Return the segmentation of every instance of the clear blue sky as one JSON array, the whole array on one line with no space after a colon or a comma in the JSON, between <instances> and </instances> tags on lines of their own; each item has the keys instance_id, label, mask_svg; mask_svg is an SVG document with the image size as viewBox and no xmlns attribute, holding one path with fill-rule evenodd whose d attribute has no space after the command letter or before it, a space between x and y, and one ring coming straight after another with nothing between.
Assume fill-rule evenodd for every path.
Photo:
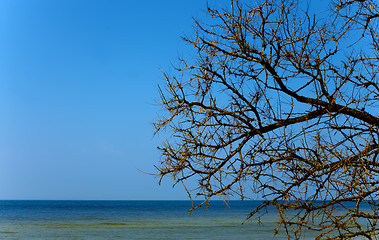
<instances>
[{"instance_id":1,"label":"clear blue sky","mask_svg":"<svg viewBox=\"0 0 379 240\"><path fill-rule=\"evenodd\" d=\"M186 199L186 195L181 188L172 189L169 180L162 186L158 186L158 179L138 171L154 171L153 165L159 160L159 153L156 148L161 139L154 137L152 122L159 112L159 107L154 104L158 97L157 84L163 81L161 70L168 69L185 50L185 44L180 40L180 36L191 33L193 24L192 17L201 15L206 2L202 0L181 1L175 0L156 1L104 0L1 0L0 8L0 199Z\"/></svg>"}]
</instances>

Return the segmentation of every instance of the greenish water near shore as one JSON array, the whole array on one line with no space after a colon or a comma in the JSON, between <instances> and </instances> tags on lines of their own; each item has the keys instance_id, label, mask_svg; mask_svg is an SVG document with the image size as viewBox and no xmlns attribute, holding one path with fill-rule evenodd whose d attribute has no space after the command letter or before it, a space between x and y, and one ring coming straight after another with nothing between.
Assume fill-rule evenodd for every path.
<instances>
[{"instance_id":1,"label":"greenish water near shore","mask_svg":"<svg viewBox=\"0 0 379 240\"><path fill-rule=\"evenodd\" d=\"M39 240L46 239L152 239L251 239L287 239L284 234L274 235L277 218L276 212L269 212L262 217L262 225L256 219L242 224L248 213L261 202L255 201L232 201L228 209L222 201L213 201L208 210L202 209L196 210L189 215L188 210L191 206L190 201L0 201L0 239L18 240L25 239Z\"/></svg>"}]
</instances>

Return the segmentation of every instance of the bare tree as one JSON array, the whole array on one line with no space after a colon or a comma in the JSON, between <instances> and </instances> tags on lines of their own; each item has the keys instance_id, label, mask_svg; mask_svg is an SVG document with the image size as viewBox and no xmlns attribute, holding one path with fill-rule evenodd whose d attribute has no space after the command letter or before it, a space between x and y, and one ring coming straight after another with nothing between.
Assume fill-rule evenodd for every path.
<instances>
[{"instance_id":1,"label":"bare tree","mask_svg":"<svg viewBox=\"0 0 379 240\"><path fill-rule=\"evenodd\" d=\"M373 0L339 0L321 9L316 9L309 3L293 0L240 1L232 0L230 5L222 9L207 7L207 21L195 21L196 30L194 36L184 38L196 51L196 58L181 59L173 74L165 74L167 84L160 87L161 103L166 113L154 123L157 131L165 131L170 138L161 145L162 159L157 166L161 177L168 176L185 187L190 197L201 195L205 200L194 208L206 204L214 196L237 196L243 199L250 199L257 195L265 200L248 217L258 216L267 206L275 206L280 216L277 229L285 229L289 239L299 239L304 230L317 232L317 239L350 239L358 236L368 239L377 239L379 214L379 87L378 83L379 61L379 45L378 29L379 9ZM198 183L193 189L188 187L188 181Z\"/></svg>"}]
</instances>

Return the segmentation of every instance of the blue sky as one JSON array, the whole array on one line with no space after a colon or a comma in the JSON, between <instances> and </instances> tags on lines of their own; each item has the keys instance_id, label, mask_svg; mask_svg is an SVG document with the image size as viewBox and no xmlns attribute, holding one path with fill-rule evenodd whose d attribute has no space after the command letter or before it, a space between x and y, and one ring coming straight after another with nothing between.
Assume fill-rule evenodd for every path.
<instances>
[{"instance_id":1,"label":"blue sky","mask_svg":"<svg viewBox=\"0 0 379 240\"><path fill-rule=\"evenodd\" d=\"M0 199L186 199L186 193L180 188L172 189L170 180L165 180L163 186L158 186L158 179L138 170L154 172L153 165L159 161L159 153L155 147L162 139L153 136L152 120L159 114L159 108L154 101L158 99L157 84L164 82L160 71L167 70L186 49L179 36L192 33L192 17L201 15L206 3L204 0L181 1L173 0L157 1L153 0L139 1L103 0L99 1L83 0L1 0L0 5L0 193Z\"/></svg>"}]
</instances>

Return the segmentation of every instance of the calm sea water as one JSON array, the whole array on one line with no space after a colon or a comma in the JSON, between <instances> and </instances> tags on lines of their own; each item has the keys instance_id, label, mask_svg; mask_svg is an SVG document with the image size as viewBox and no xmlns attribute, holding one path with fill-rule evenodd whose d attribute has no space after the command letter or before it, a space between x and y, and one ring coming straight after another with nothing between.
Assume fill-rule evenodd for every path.
<instances>
[{"instance_id":1,"label":"calm sea water","mask_svg":"<svg viewBox=\"0 0 379 240\"><path fill-rule=\"evenodd\" d=\"M0 239L29 239L33 240L52 239L76 239L80 240L89 239L209 239L287 239L284 235L273 236L277 216L274 212L266 214L262 219L263 224L253 221L242 224L246 216L259 202L253 201L231 201L228 209L223 201L213 201L208 209L203 208L195 211L189 216L188 210L191 206L190 201L0 201Z\"/></svg>"}]
</instances>

